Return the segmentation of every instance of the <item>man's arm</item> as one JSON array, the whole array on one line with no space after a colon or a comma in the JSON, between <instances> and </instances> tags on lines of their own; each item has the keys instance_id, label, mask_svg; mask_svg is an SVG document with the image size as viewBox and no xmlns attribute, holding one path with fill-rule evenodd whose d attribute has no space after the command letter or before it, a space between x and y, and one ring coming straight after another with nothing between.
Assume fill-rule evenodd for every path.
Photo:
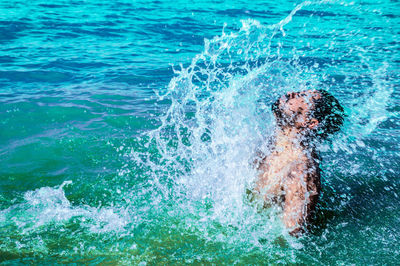
<instances>
[{"instance_id":1,"label":"man's arm","mask_svg":"<svg viewBox=\"0 0 400 266\"><path fill-rule=\"evenodd\" d=\"M307 167L303 162L294 166L288 177L288 179L285 188L285 198L283 218L284 223L291 231L289 233L296 236L303 231L305 223L309 220L310 215L315 206L318 197L319 183L319 174L316 169Z\"/></svg>"}]
</instances>

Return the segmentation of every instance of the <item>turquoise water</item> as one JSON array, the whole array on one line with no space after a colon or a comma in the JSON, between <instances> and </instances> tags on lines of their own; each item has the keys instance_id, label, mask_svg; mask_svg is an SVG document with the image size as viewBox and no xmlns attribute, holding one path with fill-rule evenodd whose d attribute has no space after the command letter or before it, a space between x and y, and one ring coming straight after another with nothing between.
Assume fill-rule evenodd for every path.
<instances>
[{"instance_id":1,"label":"turquoise water","mask_svg":"<svg viewBox=\"0 0 400 266\"><path fill-rule=\"evenodd\" d=\"M393 264L400 259L399 102L400 4L396 1L237 1L233 2L205 1L194 3L187 1L3 1L0 5L0 261L6 264L71 264L75 263L144 264L198 263L203 264ZM275 209L261 210L247 201L246 191L256 176L253 162L256 150L263 150L274 125L269 106L282 93L307 88L324 88L336 96L345 108L347 115L343 131L321 146L323 194L319 203L317 221L309 233L298 239L288 236Z\"/></svg>"}]
</instances>

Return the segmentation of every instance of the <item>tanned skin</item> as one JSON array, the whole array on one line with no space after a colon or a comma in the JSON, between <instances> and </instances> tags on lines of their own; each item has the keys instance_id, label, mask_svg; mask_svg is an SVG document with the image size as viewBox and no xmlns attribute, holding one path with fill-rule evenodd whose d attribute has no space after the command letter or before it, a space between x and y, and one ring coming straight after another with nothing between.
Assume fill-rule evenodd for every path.
<instances>
[{"instance_id":1,"label":"tanned skin","mask_svg":"<svg viewBox=\"0 0 400 266\"><path fill-rule=\"evenodd\" d=\"M317 202L320 192L320 174L318 162L314 146L310 144L311 133L318 125L319 121L311 116L315 101L321 97L318 91L310 91L294 92L283 96L277 101L274 112L277 123L275 137L270 154L264 157L259 166L260 173L255 185L255 193L261 197L266 204L280 204L283 209L283 222L288 229L291 235L297 236L303 231L305 226L309 220Z\"/></svg>"}]
</instances>

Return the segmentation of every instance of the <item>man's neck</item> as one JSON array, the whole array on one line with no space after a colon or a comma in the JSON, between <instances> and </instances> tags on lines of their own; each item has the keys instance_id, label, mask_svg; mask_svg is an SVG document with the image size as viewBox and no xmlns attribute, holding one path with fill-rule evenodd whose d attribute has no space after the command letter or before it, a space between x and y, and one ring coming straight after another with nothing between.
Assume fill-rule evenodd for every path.
<instances>
[{"instance_id":1,"label":"man's neck","mask_svg":"<svg viewBox=\"0 0 400 266\"><path fill-rule=\"evenodd\" d=\"M308 148L304 145L305 139L304 135L301 133L299 129L287 127L288 128L277 128L275 136L275 150L279 151L294 152L298 151L303 152Z\"/></svg>"}]
</instances>

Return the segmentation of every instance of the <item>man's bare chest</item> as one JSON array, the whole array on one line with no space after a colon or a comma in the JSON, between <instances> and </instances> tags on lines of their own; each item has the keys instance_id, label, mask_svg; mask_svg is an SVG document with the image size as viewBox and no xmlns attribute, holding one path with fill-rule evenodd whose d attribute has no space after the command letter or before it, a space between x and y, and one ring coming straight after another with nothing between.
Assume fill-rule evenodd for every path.
<instances>
[{"instance_id":1,"label":"man's bare chest","mask_svg":"<svg viewBox=\"0 0 400 266\"><path fill-rule=\"evenodd\" d=\"M297 178L300 182L304 173L301 169L306 168L308 163L307 158L303 155L299 153L281 153L275 152L266 157L260 169L261 171L258 184L260 192L273 195L282 195L284 192L288 183L290 183L292 179Z\"/></svg>"}]
</instances>

